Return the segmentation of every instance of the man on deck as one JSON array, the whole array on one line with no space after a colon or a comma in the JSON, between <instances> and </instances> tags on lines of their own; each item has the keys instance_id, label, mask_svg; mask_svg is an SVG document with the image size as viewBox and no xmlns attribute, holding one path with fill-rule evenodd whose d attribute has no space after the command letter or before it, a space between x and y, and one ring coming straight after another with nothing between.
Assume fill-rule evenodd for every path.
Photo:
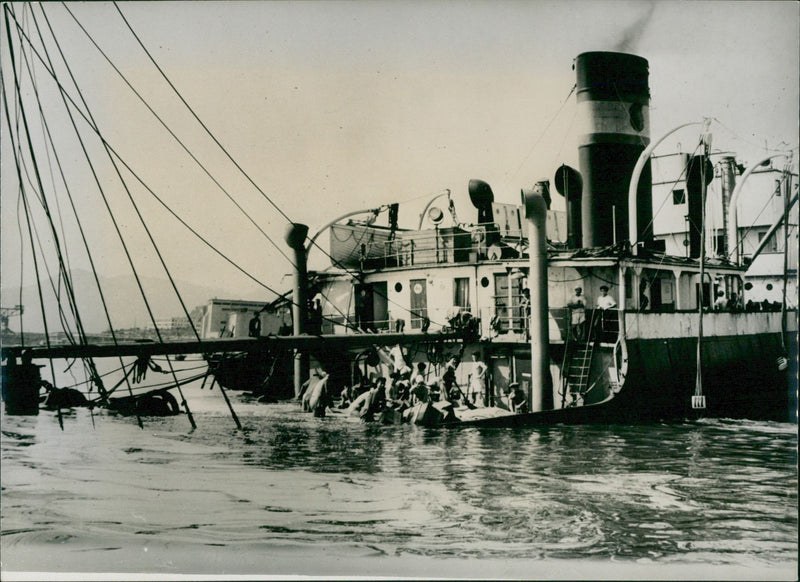
<instances>
[{"instance_id":1,"label":"man on deck","mask_svg":"<svg viewBox=\"0 0 800 582\"><path fill-rule=\"evenodd\" d=\"M605 285L600 287L600 295L597 300L597 307L602 310L611 309L615 308L617 305L614 299L609 295L608 296L609 287Z\"/></svg>"},{"instance_id":2,"label":"man on deck","mask_svg":"<svg viewBox=\"0 0 800 582\"><path fill-rule=\"evenodd\" d=\"M584 330L585 326L585 311L586 303L585 298L582 294L582 288L577 286L574 290L575 292L567 304L567 307L570 308L572 332L575 340L581 342L585 336Z\"/></svg>"},{"instance_id":3,"label":"man on deck","mask_svg":"<svg viewBox=\"0 0 800 582\"><path fill-rule=\"evenodd\" d=\"M600 310L599 327L597 334L598 339L603 339L602 335L608 328L606 320L607 315L606 310L618 307L615 301L608 293L609 287L603 284L600 288L600 294L597 299L597 306Z\"/></svg>"},{"instance_id":4,"label":"man on deck","mask_svg":"<svg viewBox=\"0 0 800 582\"><path fill-rule=\"evenodd\" d=\"M254 311L254 314L249 323L249 337L260 337L261 328L261 324L259 311Z\"/></svg>"}]
</instances>

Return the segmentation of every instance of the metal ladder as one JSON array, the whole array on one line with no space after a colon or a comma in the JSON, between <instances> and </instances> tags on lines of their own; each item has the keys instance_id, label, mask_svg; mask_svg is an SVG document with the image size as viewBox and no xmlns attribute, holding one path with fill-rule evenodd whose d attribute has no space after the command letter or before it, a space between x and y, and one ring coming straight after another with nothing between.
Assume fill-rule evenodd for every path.
<instances>
[{"instance_id":1,"label":"metal ladder","mask_svg":"<svg viewBox=\"0 0 800 582\"><path fill-rule=\"evenodd\" d=\"M590 341L585 344L577 346L570 358L566 376L567 376L567 394L571 397L573 406L577 401L577 397L582 397L586 391L590 374L594 345L594 341Z\"/></svg>"}]
</instances>

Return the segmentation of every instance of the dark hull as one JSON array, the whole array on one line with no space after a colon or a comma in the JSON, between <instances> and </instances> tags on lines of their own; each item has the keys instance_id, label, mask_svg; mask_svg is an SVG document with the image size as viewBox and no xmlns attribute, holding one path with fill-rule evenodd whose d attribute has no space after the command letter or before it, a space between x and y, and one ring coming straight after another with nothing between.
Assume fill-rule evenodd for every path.
<instances>
[{"instance_id":1,"label":"dark hull","mask_svg":"<svg viewBox=\"0 0 800 582\"><path fill-rule=\"evenodd\" d=\"M262 383L268 370L266 358L258 357L254 354L239 354L233 355L215 354L206 357L209 367L209 371L223 388L231 390L253 390Z\"/></svg>"},{"instance_id":2,"label":"dark hull","mask_svg":"<svg viewBox=\"0 0 800 582\"><path fill-rule=\"evenodd\" d=\"M610 383L608 369L619 355L608 343L597 349L592 366L592 380L600 379L597 387L582 405L561 407L560 397L554 395L556 409L533 413L504 416L463 422L460 426L531 426L543 424L630 423L688 419L700 417L785 421L797 421L797 333L787 334L790 367L786 370L778 370L777 359L785 354L779 332L708 337L704 339L702 351L702 390L706 403L706 409L695 410L690 405L696 382L696 361L697 339L692 337L640 339L626 339L627 369L624 380L617 391ZM209 364L218 382L226 388L246 390L278 397L291 397L291 353L287 352L272 368L272 357L256 353L231 357L209 357ZM529 370L529 344L512 344L495 343L485 348L514 360L517 371ZM554 361L561 361L564 345L552 345L551 356ZM501 403L503 390L495 386L493 402ZM342 351L341 361L349 360Z\"/></svg>"},{"instance_id":3,"label":"dark hull","mask_svg":"<svg viewBox=\"0 0 800 582\"><path fill-rule=\"evenodd\" d=\"M703 345L702 372L702 391L706 399L706 409L692 409L691 400L695 388L697 339L693 338L677 338L627 341L629 372L618 394L609 393L603 401L588 405L463 422L456 426L515 427L562 423L567 424L613 424L693 419L701 417L714 418L734 418L788 422L797 420L797 334L789 334L788 343L790 367L782 371L778 369L777 360L784 352L779 333L707 338Z\"/></svg>"},{"instance_id":4,"label":"dark hull","mask_svg":"<svg viewBox=\"0 0 800 582\"><path fill-rule=\"evenodd\" d=\"M640 340L629 344L630 380L615 400L625 411L625 418L636 420L640 417L645 420L690 417L697 414L709 417L785 421L790 421L789 372L778 370L777 359L783 354L780 333L711 338L702 345L702 391L706 398L706 410L696 411L691 408L691 397L694 392L697 371L696 360L697 341L693 338L662 340ZM797 343L794 337L794 359L797 353Z\"/></svg>"}]
</instances>

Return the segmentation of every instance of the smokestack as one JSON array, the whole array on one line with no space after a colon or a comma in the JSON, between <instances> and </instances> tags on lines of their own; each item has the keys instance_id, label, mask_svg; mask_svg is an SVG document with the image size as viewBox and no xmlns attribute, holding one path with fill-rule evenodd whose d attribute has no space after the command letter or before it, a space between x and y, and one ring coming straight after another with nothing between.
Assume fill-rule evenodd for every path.
<instances>
[{"instance_id":1,"label":"smokestack","mask_svg":"<svg viewBox=\"0 0 800 582\"><path fill-rule=\"evenodd\" d=\"M628 208L627 193L632 172L640 154L649 143L649 108L648 63L646 59L630 54L610 52L587 52L578 56L575 61L577 88L578 113L582 128L579 137L579 168L585 182L581 208L583 246L588 247L610 245L628 238ZM643 170L637 193L637 224L638 242L652 241L652 207L650 162Z\"/></svg>"}]
</instances>

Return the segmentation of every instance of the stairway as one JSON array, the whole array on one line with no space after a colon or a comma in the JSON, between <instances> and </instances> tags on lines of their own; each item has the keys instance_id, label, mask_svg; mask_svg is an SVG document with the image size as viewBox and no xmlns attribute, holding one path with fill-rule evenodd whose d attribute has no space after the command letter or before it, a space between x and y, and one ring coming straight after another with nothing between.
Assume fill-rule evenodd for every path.
<instances>
[{"instance_id":1,"label":"stairway","mask_svg":"<svg viewBox=\"0 0 800 582\"><path fill-rule=\"evenodd\" d=\"M576 404L578 398L582 397L587 388L591 367L591 363L594 346L594 342L587 342L586 344L578 345L569 359L566 375L567 383L567 393L571 400L572 405Z\"/></svg>"}]
</instances>

